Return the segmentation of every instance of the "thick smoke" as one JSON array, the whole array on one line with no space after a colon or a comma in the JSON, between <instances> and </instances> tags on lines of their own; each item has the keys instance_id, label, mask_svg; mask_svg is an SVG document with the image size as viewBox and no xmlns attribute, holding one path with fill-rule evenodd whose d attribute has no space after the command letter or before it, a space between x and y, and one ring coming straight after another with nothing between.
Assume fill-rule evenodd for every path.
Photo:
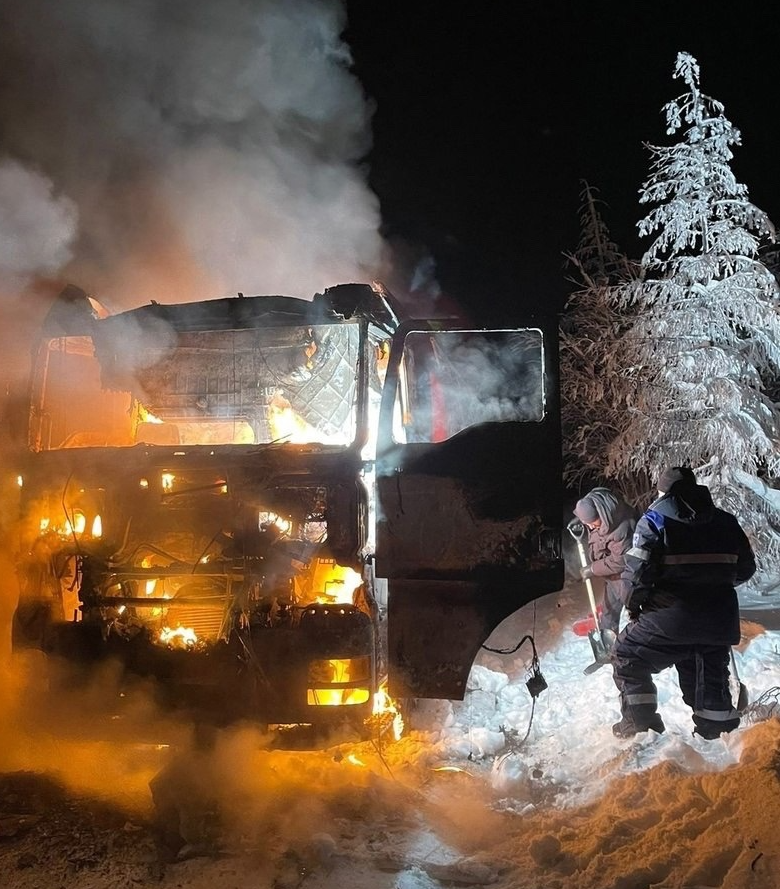
<instances>
[{"instance_id":1,"label":"thick smoke","mask_svg":"<svg viewBox=\"0 0 780 889\"><path fill-rule=\"evenodd\" d=\"M30 349L44 314L66 282L77 285L115 311L154 301L170 303L218 297L237 292L309 297L331 284L382 277L378 201L368 188L361 161L370 147L370 106L350 68L349 51L341 36L347 22L340 0L6 0L0 6L0 392L0 507L0 666L5 667L10 651L10 619L16 600L14 518L17 514L16 451L23 445ZM0 711L9 714L17 686L7 671ZM17 747L18 733L0 737L0 753Z\"/></svg>"},{"instance_id":2,"label":"thick smoke","mask_svg":"<svg viewBox=\"0 0 780 889\"><path fill-rule=\"evenodd\" d=\"M64 196L54 197L51 181L33 169L27 168L17 161L5 159L0 162L0 204L2 211L0 218L0 267L3 271L6 288L23 285L31 275L55 273L72 258L71 245L76 234L77 214L74 202Z\"/></svg>"},{"instance_id":3,"label":"thick smoke","mask_svg":"<svg viewBox=\"0 0 780 889\"><path fill-rule=\"evenodd\" d=\"M368 189L360 162L370 146L370 108L350 67L349 51L341 36L347 20L338 0L225 0L219 4L188 0L8 0L0 7L0 112L5 123L0 142L3 176L15 176L13 212L2 224L14 227L12 250L0 253L3 276L30 279L43 274L72 281L116 310L150 301L177 302L242 292L308 296L333 283L377 277L382 250L377 199Z\"/></svg>"}]
</instances>

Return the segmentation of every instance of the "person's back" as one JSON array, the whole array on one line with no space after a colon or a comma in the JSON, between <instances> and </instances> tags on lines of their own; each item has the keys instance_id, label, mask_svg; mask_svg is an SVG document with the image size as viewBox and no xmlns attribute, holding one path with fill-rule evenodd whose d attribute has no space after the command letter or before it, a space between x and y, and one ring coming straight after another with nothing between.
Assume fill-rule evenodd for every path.
<instances>
[{"instance_id":1,"label":"person's back","mask_svg":"<svg viewBox=\"0 0 780 889\"><path fill-rule=\"evenodd\" d=\"M625 556L626 568L624 576L631 588L627 602L628 611L656 612L655 626L668 629L692 642L731 645L739 641L739 608L734 587L751 577L755 570L755 562L750 545L736 518L713 504L709 489L696 483L694 478L685 477L669 485L670 490L649 506L637 524L632 545Z\"/></svg>"},{"instance_id":2,"label":"person's back","mask_svg":"<svg viewBox=\"0 0 780 889\"><path fill-rule=\"evenodd\" d=\"M675 467L664 471L658 481L659 496L638 521L630 550L626 553L624 578L630 587L626 605L630 622L617 641L613 655L614 678L621 695L622 720L612 727L618 737L629 737L646 729L665 730L657 709L657 692L651 675L673 665L677 668L684 701L692 708L695 731L707 739L738 727L739 715L733 708L728 688L730 646L740 640L738 599L734 587L752 576L755 570L755 559L746 535L733 515L714 506L708 488L697 484L691 469Z\"/></svg>"},{"instance_id":3,"label":"person's back","mask_svg":"<svg viewBox=\"0 0 780 889\"><path fill-rule=\"evenodd\" d=\"M755 571L755 562L747 539L734 515L714 506L709 490L692 479L685 478L672 484L671 489L652 504L638 522L632 546L626 554L624 576L631 588L627 604L629 612L655 613L655 626L693 643L733 644L739 641L739 616L735 585L748 579Z\"/></svg>"}]
</instances>

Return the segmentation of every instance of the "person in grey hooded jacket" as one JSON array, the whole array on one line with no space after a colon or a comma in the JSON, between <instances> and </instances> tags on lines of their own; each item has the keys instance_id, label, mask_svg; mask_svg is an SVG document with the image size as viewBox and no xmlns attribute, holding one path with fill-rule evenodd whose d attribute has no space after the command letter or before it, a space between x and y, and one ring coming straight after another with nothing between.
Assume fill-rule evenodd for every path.
<instances>
[{"instance_id":1,"label":"person in grey hooded jacket","mask_svg":"<svg viewBox=\"0 0 780 889\"><path fill-rule=\"evenodd\" d=\"M589 564L581 569L582 580L595 577L604 581L604 592L598 628L617 634L622 610L626 600L628 586L622 576L625 566L624 555L631 545L633 533L638 515L636 511L620 497L605 487L596 487L575 504L574 514L588 530Z\"/></svg>"},{"instance_id":2,"label":"person in grey hooded jacket","mask_svg":"<svg viewBox=\"0 0 780 889\"><path fill-rule=\"evenodd\" d=\"M693 471L687 467L672 467L661 472L657 486L660 495L638 521L631 548L626 552L624 577L630 586L626 607L630 621L612 649L614 680L620 693L622 720L613 726L614 735L625 738L650 729L663 733L665 725L657 711L657 690L651 676L672 665L676 667L683 699L693 712L694 733L710 740L739 726L739 713L734 709L729 688L730 647L740 640L739 610L735 586L749 579L757 569L750 542L734 515L714 506L708 487L697 484Z\"/></svg>"}]
</instances>

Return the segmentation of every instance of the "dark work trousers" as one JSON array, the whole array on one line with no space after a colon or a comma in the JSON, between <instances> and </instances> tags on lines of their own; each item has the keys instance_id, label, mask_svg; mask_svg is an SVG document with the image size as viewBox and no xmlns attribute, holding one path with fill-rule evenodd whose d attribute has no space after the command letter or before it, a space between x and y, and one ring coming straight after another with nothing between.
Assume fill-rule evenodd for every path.
<instances>
[{"instance_id":1,"label":"dark work trousers","mask_svg":"<svg viewBox=\"0 0 780 889\"><path fill-rule=\"evenodd\" d=\"M653 680L653 675L671 666L676 666L683 700L692 709L695 732L706 738L717 738L721 732L733 731L739 724L739 714L733 708L729 686L729 669L730 647L722 645L706 645L674 640L657 632L650 622L645 621L643 615L639 620L628 624L617 640L612 652L615 683L619 691L622 716L636 726L638 731L645 731L657 718L657 690Z\"/></svg>"},{"instance_id":2,"label":"dark work trousers","mask_svg":"<svg viewBox=\"0 0 780 889\"><path fill-rule=\"evenodd\" d=\"M626 584L621 580L605 580L602 613L599 620L600 630L610 630L617 635L622 611L626 597Z\"/></svg>"}]
</instances>

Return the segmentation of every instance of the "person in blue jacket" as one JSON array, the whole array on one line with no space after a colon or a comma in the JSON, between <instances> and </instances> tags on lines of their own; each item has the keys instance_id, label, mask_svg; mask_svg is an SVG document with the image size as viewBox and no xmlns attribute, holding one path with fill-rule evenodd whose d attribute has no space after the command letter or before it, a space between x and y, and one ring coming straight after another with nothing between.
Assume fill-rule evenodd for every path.
<instances>
[{"instance_id":1,"label":"person in blue jacket","mask_svg":"<svg viewBox=\"0 0 780 889\"><path fill-rule=\"evenodd\" d=\"M625 578L629 586L626 608L630 620L612 650L613 676L620 694L621 720L612 727L615 735L624 739L650 729L662 733L665 727L657 709L657 691L652 675L675 665L684 701L693 711L694 733L711 740L738 727L741 718L734 708L729 687L730 646L740 641L739 609L735 586L749 579L757 569L751 545L735 516L714 506L708 487L698 484L690 467L672 467L662 471L657 484L659 496L638 521L631 546L625 554Z\"/></svg>"}]
</instances>

